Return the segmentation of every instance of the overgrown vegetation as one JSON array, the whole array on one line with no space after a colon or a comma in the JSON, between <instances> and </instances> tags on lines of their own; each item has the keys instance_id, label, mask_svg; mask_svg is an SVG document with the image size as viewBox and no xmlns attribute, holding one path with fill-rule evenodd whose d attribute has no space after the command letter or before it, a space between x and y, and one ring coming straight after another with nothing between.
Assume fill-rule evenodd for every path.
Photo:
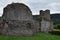
<instances>
[{"instance_id":1,"label":"overgrown vegetation","mask_svg":"<svg viewBox=\"0 0 60 40\"><path fill-rule=\"evenodd\" d=\"M60 29L60 24L55 24L54 27L54 29Z\"/></svg>"},{"instance_id":2,"label":"overgrown vegetation","mask_svg":"<svg viewBox=\"0 0 60 40\"><path fill-rule=\"evenodd\" d=\"M52 31L51 32L51 33L56 35L60 35L60 24L55 24L54 22L54 27Z\"/></svg>"},{"instance_id":3,"label":"overgrown vegetation","mask_svg":"<svg viewBox=\"0 0 60 40\"><path fill-rule=\"evenodd\" d=\"M60 30L58 29L54 29L49 33L56 35L60 35Z\"/></svg>"},{"instance_id":4,"label":"overgrown vegetation","mask_svg":"<svg viewBox=\"0 0 60 40\"><path fill-rule=\"evenodd\" d=\"M33 36L8 36L0 35L0 40L60 40L60 36L56 35L52 35L47 33L43 33L39 32L40 33L37 33Z\"/></svg>"}]
</instances>

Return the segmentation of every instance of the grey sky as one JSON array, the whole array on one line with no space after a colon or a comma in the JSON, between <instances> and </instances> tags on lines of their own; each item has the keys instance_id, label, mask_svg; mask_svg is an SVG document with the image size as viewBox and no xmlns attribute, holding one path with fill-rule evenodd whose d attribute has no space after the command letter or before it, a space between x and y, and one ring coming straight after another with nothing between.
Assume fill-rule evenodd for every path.
<instances>
[{"instance_id":1,"label":"grey sky","mask_svg":"<svg viewBox=\"0 0 60 40\"><path fill-rule=\"evenodd\" d=\"M2 15L3 11L3 9L6 5L11 3L14 2L16 3L17 2L26 4L28 7L29 5L29 7L34 15L38 14L37 15L39 14L39 10L43 10L50 9L51 11L51 13L60 13L60 0L0 0L0 15Z\"/></svg>"}]
</instances>

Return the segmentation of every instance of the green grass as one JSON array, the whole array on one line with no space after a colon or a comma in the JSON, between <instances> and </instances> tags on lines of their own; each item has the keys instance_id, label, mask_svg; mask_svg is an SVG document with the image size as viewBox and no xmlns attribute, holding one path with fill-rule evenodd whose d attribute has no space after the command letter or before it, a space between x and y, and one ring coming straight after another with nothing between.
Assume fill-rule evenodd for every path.
<instances>
[{"instance_id":1,"label":"green grass","mask_svg":"<svg viewBox=\"0 0 60 40\"><path fill-rule=\"evenodd\" d=\"M0 40L60 40L60 36L56 35L52 35L47 33L37 33L33 36L10 36L0 35Z\"/></svg>"}]
</instances>

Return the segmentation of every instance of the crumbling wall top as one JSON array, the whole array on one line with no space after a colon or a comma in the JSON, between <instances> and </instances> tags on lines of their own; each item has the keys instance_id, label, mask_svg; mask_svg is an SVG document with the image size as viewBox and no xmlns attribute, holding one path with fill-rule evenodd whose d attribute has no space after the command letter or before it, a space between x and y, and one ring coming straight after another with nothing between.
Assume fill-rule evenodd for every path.
<instances>
[{"instance_id":1,"label":"crumbling wall top","mask_svg":"<svg viewBox=\"0 0 60 40\"><path fill-rule=\"evenodd\" d=\"M32 13L29 7L22 3L11 3L13 4L8 4L4 9L3 13L3 17L6 19L13 20L18 20L31 19L32 17Z\"/></svg>"},{"instance_id":2,"label":"crumbling wall top","mask_svg":"<svg viewBox=\"0 0 60 40\"><path fill-rule=\"evenodd\" d=\"M45 19L50 20L50 10L46 9L48 10L42 11L44 10L40 10L40 17L41 17Z\"/></svg>"}]
</instances>

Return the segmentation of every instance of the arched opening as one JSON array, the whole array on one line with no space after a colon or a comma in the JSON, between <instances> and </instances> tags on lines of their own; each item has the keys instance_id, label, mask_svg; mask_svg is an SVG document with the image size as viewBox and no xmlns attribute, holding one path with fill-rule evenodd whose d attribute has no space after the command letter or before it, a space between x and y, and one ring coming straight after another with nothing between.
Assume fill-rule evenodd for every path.
<instances>
[{"instance_id":1,"label":"arched opening","mask_svg":"<svg viewBox=\"0 0 60 40\"><path fill-rule=\"evenodd\" d=\"M31 29L31 23L27 23L27 28Z\"/></svg>"}]
</instances>

